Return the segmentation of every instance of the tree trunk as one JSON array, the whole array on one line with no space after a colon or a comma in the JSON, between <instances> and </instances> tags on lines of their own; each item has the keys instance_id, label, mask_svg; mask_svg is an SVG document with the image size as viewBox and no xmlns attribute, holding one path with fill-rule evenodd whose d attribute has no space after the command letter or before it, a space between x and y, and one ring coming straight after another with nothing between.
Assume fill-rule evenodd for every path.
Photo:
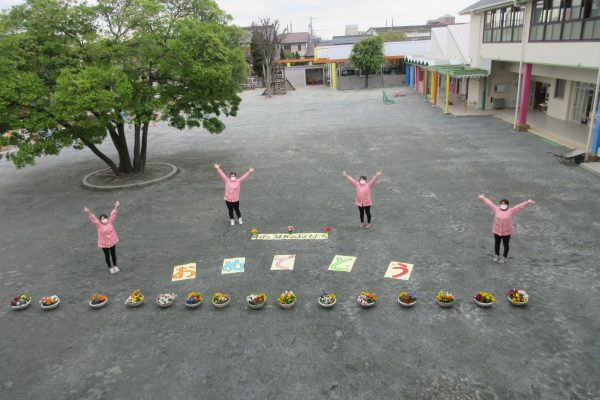
<instances>
[{"instance_id":1,"label":"tree trunk","mask_svg":"<svg viewBox=\"0 0 600 400\"><path fill-rule=\"evenodd\" d=\"M149 120L143 123L142 129L142 133L141 148L139 165L134 172L138 173L144 173L145 171L146 160L147 146L147 139L149 127Z\"/></svg>"},{"instance_id":2,"label":"tree trunk","mask_svg":"<svg viewBox=\"0 0 600 400\"><path fill-rule=\"evenodd\" d=\"M266 97L271 98L271 82L272 78L271 73L271 65L267 63L266 66Z\"/></svg>"},{"instance_id":3,"label":"tree trunk","mask_svg":"<svg viewBox=\"0 0 600 400\"><path fill-rule=\"evenodd\" d=\"M366 76L365 83L365 88L369 89L368 88L368 80L369 74L364 75Z\"/></svg>"},{"instance_id":4,"label":"tree trunk","mask_svg":"<svg viewBox=\"0 0 600 400\"><path fill-rule=\"evenodd\" d=\"M118 136L122 151L119 155L119 170L124 173L133 173L133 167L128 149L125 133L124 124L120 123L117 123Z\"/></svg>"},{"instance_id":5,"label":"tree trunk","mask_svg":"<svg viewBox=\"0 0 600 400\"><path fill-rule=\"evenodd\" d=\"M116 164L108 157L103 153L92 143L80 136L77 137L91 150L91 151L108 165L116 176L120 175L120 172Z\"/></svg>"},{"instance_id":6,"label":"tree trunk","mask_svg":"<svg viewBox=\"0 0 600 400\"><path fill-rule=\"evenodd\" d=\"M134 172L138 172L140 168L140 135L141 127L138 120L137 122L136 120L134 127L134 157L133 166Z\"/></svg>"}]
</instances>

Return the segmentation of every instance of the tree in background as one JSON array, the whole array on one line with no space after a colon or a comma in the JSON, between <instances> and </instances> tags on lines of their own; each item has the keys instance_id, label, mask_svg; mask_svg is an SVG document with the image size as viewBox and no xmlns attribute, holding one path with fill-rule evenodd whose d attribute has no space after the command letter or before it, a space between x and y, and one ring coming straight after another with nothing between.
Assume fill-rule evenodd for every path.
<instances>
[{"instance_id":1,"label":"tree in background","mask_svg":"<svg viewBox=\"0 0 600 400\"><path fill-rule=\"evenodd\" d=\"M258 47L256 40L254 35L252 35L251 44L251 52L253 69L255 74L263 78L263 70L262 53Z\"/></svg>"},{"instance_id":2,"label":"tree in background","mask_svg":"<svg viewBox=\"0 0 600 400\"><path fill-rule=\"evenodd\" d=\"M382 37L384 42L393 42L404 41L408 40L408 39L407 35L403 32L399 31L388 31L377 35Z\"/></svg>"},{"instance_id":3,"label":"tree in background","mask_svg":"<svg viewBox=\"0 0 600 400\"><path fill-rule=\"evenodd\" d=\"M252 29L253 39L256 44L256 49L260 52L263 72L263 78L265 82L266 90L266 95L269 99L272 95L271 91L272 71L278 53L281 49L281 43L286 35L286 31L279 32L280 25L278 20L272 20L269 18L261 18L258 22L252 24Z\"/></svg>"},{"instance_id":4,"label":"tree in background","mask_svg":"<svg viewBox=\"0 0 600 400\"><path fill-rule=\"evenodd\" d=\"M355 69L359 69L366 75L365 83L365 87L368 87L368 80L369 74L375 73L380 69L382 64L384 63L383 40L380 36L375 36L361 40L354 44L351 52L350 59Z\"/></svg>"},{"instance_id":5,"label":"tree in background","mask_svg":"<svg viewBox=\"0 0 600 400\"><path fill-rule=\"evenodd\" d=\"M236 93L248 74L244 57L239 45L240 29L228 25L231 18L211 0L97 0L93 6L74 0L28 0L22 5L16 6L0 16L0 133L7 132L0 139L0 145L14 145L19 150L9 158L18 167L35 164L35 157L58 154L65 147L88 148L108 165L116 175L144 173L150 122L161 112L161 118L177 129L203 127L211 133L219 133L225 128L220 116L236 116L241 99ZM118 154L118 164L97 147L106 137L110 138ZM133 126L133 151L131 155L125 133L128 126Z\"/></svg>"}]
</instances>

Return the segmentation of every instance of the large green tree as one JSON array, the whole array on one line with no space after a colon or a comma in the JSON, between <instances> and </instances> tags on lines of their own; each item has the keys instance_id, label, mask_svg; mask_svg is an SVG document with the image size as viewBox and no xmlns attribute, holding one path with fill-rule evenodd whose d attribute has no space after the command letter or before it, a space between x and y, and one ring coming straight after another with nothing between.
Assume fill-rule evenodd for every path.
<instances>
[{"instance_id":1,"label":"large green tree","mask_svg":"<svg viewBox=\"0 0 600 400\"><path fill-rule=\"evenodd\" d=\"M211 0L97 0L91 5L74 0L27 0L25 4L14 7L0 16L0 130L0 145L13 145L19 149L10 158L17 167L34 164L36 156L59 154L66 146L81 149L87 147L100 158L118 175L144 173L150 124L157 113L172 126L179 129L201 127L212 133L219 133L226 127L219 117L236 115L241 100L237 92L247 73L244 57L238 45L241 30L228 24L231 18ZM97 147L108 135L117 151L119 161L114 161ZM128 148L127 128L133 129L133 149Z\"/></svg>"},{"instance_id":2,"label":"large green tree","mask_svg":"<svg viewBox=\"0 0 600 400\"><path fill-rule=\"evenodd\" d=\"M365 87L368 87L368 79L369 75L375 73L380 70L381 66L384 62L383 39L379 36L374 36L362 40L354 44L352 50L350 58L355 69L360 69L365 75Z\"/></svg>"}]
</instances>

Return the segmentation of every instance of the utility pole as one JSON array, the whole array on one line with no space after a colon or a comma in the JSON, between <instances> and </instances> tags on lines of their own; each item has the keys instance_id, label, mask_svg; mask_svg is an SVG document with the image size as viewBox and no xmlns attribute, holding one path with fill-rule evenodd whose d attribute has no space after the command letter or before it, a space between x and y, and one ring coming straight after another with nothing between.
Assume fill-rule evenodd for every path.
<instances>
[{"instance_id":1,"label":"utility pole","mask_svg":"<svg viewBox=\"0 0 600 400\"><path fill-rule=\"evenodd\" d=\"M309 25L309 29L310 35L309 40L314 46L314 40L313 25L312 20L313 22L313 17L311 16L309 17L310 21Z\"/></svg>"}]
</instances>

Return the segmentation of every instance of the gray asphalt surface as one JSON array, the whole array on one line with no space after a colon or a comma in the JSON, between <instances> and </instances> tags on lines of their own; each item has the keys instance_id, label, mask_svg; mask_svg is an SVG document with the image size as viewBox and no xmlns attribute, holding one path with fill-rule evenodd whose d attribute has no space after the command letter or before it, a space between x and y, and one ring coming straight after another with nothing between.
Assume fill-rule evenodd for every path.
<instances>
[{"instance_id":1,"label":"gray asphalt surface","mask_svg":"<svg viewBox=\"0 0 600 400\"><path fill-rule=\"evenodd\" d=\"M37 167L18 171L4 160L0 164L0 361L1 399L283 399L515 399L600 399L599 283L600 191L599 178L576 166L563 166L546 152L557 148L531 134L515 132L495 118L457 118L441 114L415 94L396 99L397 105L383 105L380 90L336 92L314 86L265 101L257 91L244 93L239 117L228 120L226 132L213 136L199 130L178 132L163 124L151 129L149 161L173 163L182 171L168 182L134 190L95 192L81 188L81 177L105 166L89 151L65 151L62 156L40 159ZM491 216L476 194L484 193L495 201L506 196L513 205L532 197L539 202L518 215L508 264L492 264ZM117 246L121 274L108 274L94 229L81 209L87 205L95 213L108 212L117 198L123 204L116 225L122 242ZM374 190L373 229L360 231L351 187L340 174L343 168L354 176L384 171ZM230 227L223 198L223 186L211 165L216 162L239 175L252 165L257 171L242 187L241 206L245 225ZM248 230L254 226L262 233L282 233L291 224L300 232L320 232L326 224L334 228L328 241L251 241ZM8 309L11 298L20 293L61 296L62 304L54 311L42 311L37 304L19 313ZM215 290L232 294L232 305L219 311L207 303L195 310L184 309L183 298L190 289L200 290L207 300ZM416 264L409 282L383 278L390 260ZM172 266L189 262L198 263L197 280L171 283ZM335 254L358 256L352 273L331 272L326 269ZM510 307L503 293L513 286L529 291L531 303L523 308ZM247 257L245 274L220 275L223 258ZM297 254L294 272L269 270L274 254ZM381 301L372 310L359 309L354 300L360 290L376 291ZM265 290L270 303L259 312L245 307L245 295ZM479 309L471 299L478 290L491 291L499 300L491 309ZM274 299L287 288L300 295L294 309L280 310ZM413 309L401 309L395 299L398 291L416 290L419 302ZM452 309L440 309L433 298L441 289L452 291L459 300ZM175 291L179 296L174 307L162 310L151 302L158 293ZM140 309L126 309L122 301L138 287L148 297ZM104 309L90 310L86 300L95 291L107 292L111 302ZM338 304L331 310L320 309L315 301L324 289L338 294Z\"/></svg>"}]
</instances>

